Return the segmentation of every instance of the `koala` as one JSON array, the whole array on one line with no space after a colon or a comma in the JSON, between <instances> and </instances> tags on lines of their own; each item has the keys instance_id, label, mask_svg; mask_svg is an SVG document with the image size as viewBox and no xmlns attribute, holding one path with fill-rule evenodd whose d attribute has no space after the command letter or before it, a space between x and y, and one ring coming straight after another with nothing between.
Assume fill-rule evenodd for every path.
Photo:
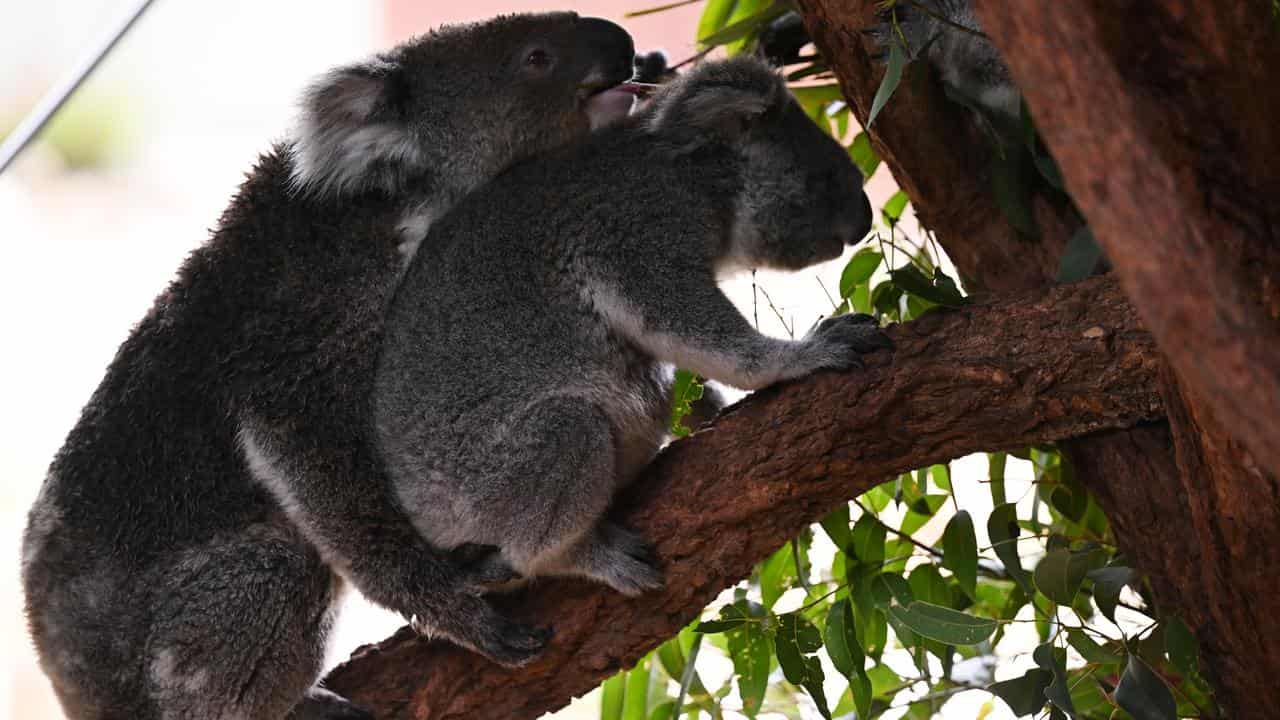
<instances>
[{"instance_id":1,"label":"koala","mask_svg":"<svg viewBox=\"0 0 1280 720\"><path fill-rule=\"evenodd\" d=\"M313 684L321 668L326 639L343 588L349 586L430 630L509 666L525 662L543 647L545 634L506 621L478 594L485 568L432 545L408 518L375 450L371 397L385 311L406 265L429 228L457 200L524 156L552 149L626 115L634 96L615 87L632 76L634 49L630 36L614 23L567 13L510 16L437 30L365 61L323 75L304 95L298 133L258 160L208 242L194 252L121 346L54 462L29 516L23 544L22 572L29 625L43 667L70 719L366 718L364 711Z\"/></svg>"},{"instance_id":2,"label":"koala","mask_svg":"<svg viewBox=\"0 0 1280 720\"><path fill-rule=\"evenodd\" d=\"M982 30L970 0L900 0L879 13L877 24L868 33L884 50L895 44L902 48L910 61L924 56L939 69L942 81L949 94L961 102L984 113L995 122L1006 125L1017 123L1021 113L1021 96L997 50Z\"/></svg>"},{"instance_id":3,"label":"koala","mask_svg":"<svg viewBox=\"0 0 1280 720\"><path fill-rule=\"evenodd\" d=\"M772 339L757 332L717 287L718 274L758 267L797 270L835 257L870 231L871 213L859 173L844 150L814 124L788 92L781 77L758 60L742 57L703 64L665 86L631 117L582 141L517 165L465 199L434 228L408 269L389 310L375 382L374 407L378 444L399 499L420 532L442 549L475 544L500 548L490 561L521 576L566 575L590 578L631 596L658 587L662 580L650 547L641 537L604 517L614 495L653 457L666 436L672 364L739 388L754 389L821 370L858 367L861 354L888 345L872 318L852 315L827 319L801 341Z\"/></svg>"}]
</instances>

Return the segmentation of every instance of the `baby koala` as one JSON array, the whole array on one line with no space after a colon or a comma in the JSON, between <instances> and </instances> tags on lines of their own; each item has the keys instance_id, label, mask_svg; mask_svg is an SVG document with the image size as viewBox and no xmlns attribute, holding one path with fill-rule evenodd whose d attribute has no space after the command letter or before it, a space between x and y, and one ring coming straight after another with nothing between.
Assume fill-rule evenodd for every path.
<instances>
[{"instance_id":1,"label":"baby koala","mask_svg":"<svg viewBox=\"0 0 1280 720\"><path fill-rule=\"evenodd\" d=\"M663 582L646 541L604 518L612 497L650 461L666 437L672 364L739 388L754 389L821 370L858 367L861 354L889 345L872 319L861 315L827 319L801 341L779 340L759 334L716 286L717 274L760 266L796 270L837 257L870 230L871 214L860 174L842 148L806 117L779 75L755 59L705 63L672 82L625 122L511 169L465 200L434 227L408 270L389 311L374 387L376 435L396 493L418 530L433 544L446 549L475 543L499 548L486 562L504 563L518 575L579 575L632 595L655 588Z\"/></svg>"}]
</instances>

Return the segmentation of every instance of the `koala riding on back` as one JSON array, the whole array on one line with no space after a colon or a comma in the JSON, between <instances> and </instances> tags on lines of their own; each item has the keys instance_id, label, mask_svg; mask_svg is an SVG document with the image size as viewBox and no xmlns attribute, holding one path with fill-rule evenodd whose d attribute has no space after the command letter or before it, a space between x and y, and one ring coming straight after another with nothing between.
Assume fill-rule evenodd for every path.
<instances>
[{"instance_id":1,"label":"koala riding on back","mask_svg":"<svg viewBox=\"0 0 1280 720\"><path fill-rule=\"evenodd\" d=\"M835 258L869 231L871 216L861 177L845 151L809 119L775 72L751 58L702 64L666 87L628 121L514 167L460 203L428 236L393 301L377 372L375 406L380 447L399 498L423 536L444 549L471 543L499 547L494 559L520 575L565 574L589 577L630 595L657 587L662 580L646 541L603 517L615 493L650 460L666 437L672 364L739 388L754 389L821 370L857 367L860 354L888 344L872 319L860 315L829 318L799 342L766 337L755 330L715 284L718 274L756 267L796 270Z\"/></svg>"}]
</instances>

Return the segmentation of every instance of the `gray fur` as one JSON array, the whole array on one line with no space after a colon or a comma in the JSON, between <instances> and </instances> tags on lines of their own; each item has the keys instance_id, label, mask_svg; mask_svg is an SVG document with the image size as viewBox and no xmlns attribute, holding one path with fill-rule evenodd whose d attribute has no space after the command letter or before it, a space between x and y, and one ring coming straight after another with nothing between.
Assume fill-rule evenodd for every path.
<instances>
[{"instance_id":1,"label":"gray fur","mask_svg":"<svg viewBox=\"0 0 1280 720\"><path fill-rule=\"evenodd\" d=\"M662 582L647 542L604 517L617 490L632 480L666 438L672 363L737 387L754 389L821 370L856 367L861 353L886 344L872 319L854 316L829 319L802 341L777 340L757 333L714 283L717 273L729 268L768 267L797 270L835 257L869 230L871 219L860 176L842 148L808 120L778 75L754 59L703 64L667 87L628 123L591 135L586 141L516 166L461 203L434 228L409 269L390 310L374 391L379 446L399 496L419 530L441 548L468 543L500 547L502 558L520 575L584 575L630 595L656 587Z\"/></svg>"},{"instance_id":2,"label":"gray fur","mask_svg":"<svg viewBox=\"0 0 1280 720\"><path fill-rule=\"evenodd\" d=\"M631 76L634 48L625 30L605 21L561 13L507 17L429 34L365 63L331 73L308 93L301 136L263 156L223 215L211 239L190 257L121 347L50 468L24 535L22 570L28 620L41 663L69 719L270 720L366 717L339 696L314 687L341 588L348 585L422 627L511 666L526 662L544 646L547 633L507 621L478 592L504 577L484 555L462 558L431 545L408 520L373 446L371 396L386 307L420 236L456 199L523 157L574 140L599 121L591 109L593 92ZM524 61L531 49L541 49L554 60L530 69Z\"/></svg>"},{"instance_id":3,"label":"gray fur","mask_svg":"<svg viewBox=\"0 0 1280 720\"><path fill-rule=\"evenodd\" d=\"M947 91L969 106L978 108L1001 122L1019 119L1021 97L996 49L988 37L983 34L970 0L900 0L881 14L878 23L869 32L881 47L888 48L891 43L901 46L912 61L926 51L928 59L939 71Z\"/></svg>"}]
</instances>

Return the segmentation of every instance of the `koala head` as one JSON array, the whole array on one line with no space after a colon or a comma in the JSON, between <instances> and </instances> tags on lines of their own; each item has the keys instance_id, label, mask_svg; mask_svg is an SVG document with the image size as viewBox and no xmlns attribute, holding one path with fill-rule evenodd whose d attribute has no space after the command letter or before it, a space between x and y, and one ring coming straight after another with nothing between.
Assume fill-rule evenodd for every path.
<instances>
[{"instance_id":1,"label":"koala head","mask_svg":"<svg viewBox=\"0 0 1280 720\"><path fill-rule=\"evenodd\" d=\"M739 57L727 61L703 63L661 90L634 120L659 137L676 154L727 154L737 175L734 184L734 231L724 255L724 269L765 267L793 270L838 257L845 246L860 241L870 229L872 218L869 202L862 190L862 177L845 150L809 118L788 91L781 76L758 59Z\"/></svg>"},{"instance_id":2,"label":"koala head","mask_svg":"<svg viewBox=\"0 0 1280 720\"><path fill-rule=\"evenodd\" d=\"M628 114L634 96L616 86L632 77L634 49L629 33L610 21L564 13L506 15L484 22L443 27L362 62L338 68L321 77L304 95L293 154L295 186L302 192L335 196L373 189L394 193L410 178L426 177L429 184L443 189L468 190L520 158L540 152Z\"/></svg>"}]
</instances>

